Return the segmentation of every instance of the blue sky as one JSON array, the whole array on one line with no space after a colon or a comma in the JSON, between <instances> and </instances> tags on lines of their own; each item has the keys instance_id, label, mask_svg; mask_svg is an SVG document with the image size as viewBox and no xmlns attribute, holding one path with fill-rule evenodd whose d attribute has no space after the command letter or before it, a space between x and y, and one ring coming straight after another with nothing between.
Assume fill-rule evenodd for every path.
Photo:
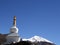
<instances>
[{"instance_id":1,"label":"blue sky","mask_svg":"<svg viewBox=\"0 0 60 45\"><path fill-rule=\"evenodd\" d=\"M55 45L59 45L60 43L60 38L59 40L60 36L60 1L58 0L0 0L0 33L4 33L3 34L9 33L11 26L12 28L13 20L13 16L16 16L17 18L17 26L19 29L19 35L23 38L29 38L35 35L41 36L47 39L52 41L53 42L57 44Z\"/></svg>"}]
</instances>

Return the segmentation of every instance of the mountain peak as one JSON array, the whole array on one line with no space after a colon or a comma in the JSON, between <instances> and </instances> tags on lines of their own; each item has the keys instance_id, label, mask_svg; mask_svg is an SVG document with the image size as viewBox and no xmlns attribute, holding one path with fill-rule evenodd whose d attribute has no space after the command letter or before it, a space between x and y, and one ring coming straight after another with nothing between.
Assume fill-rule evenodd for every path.
<instances>
[{"instance_id":1,"label":"mountain peak","mask_svg":"<svg viewBox=\"0 0 60 45\"><path fill-rule=\"evenodd\" d=\"M45 42L54 43L42 37L38 36L34 36L31 38L27 39L23 39L23 41L27 41L36 42L42 42L40 41Z\"/></svg>"}]
</instances>

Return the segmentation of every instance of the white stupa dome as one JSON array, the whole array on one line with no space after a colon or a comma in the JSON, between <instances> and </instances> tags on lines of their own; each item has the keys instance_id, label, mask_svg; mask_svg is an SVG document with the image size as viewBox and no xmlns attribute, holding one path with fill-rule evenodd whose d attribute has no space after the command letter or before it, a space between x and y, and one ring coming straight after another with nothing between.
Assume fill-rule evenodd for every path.
<instances>
[{"instance_id":1,"label":"white stupa dome","mask_svg":"<svg viewBox=\"0 0 60 45\"><path fill-rule=\"evenodd\" d=\"M16 26L16 17L15 15L13 21L13 25L10 29L10 33L6 36L7 42L6 40L5 44L9 44L13 42L14 43L19 42L21 39L18 33L18 28Z\"/></svg>"},{"instance_id":2,"label":"white stupa dome","mask_svg":"<svg viewBox=\"0 0 60 45\"><path fill-rule=\"evenodd\" d=\"M11 27L10 32L13 33L18 33L18 28L16 26L12 26L14 27Z\"/></svg>"}]
</instances>

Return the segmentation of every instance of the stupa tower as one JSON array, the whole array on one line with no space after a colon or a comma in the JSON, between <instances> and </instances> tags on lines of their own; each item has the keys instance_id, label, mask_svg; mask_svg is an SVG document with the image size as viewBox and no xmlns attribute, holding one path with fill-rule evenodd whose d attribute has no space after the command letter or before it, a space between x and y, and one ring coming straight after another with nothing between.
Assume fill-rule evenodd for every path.
<instances>
[{"instance_id":1,"label":"stupa tower","mask_svg":"<svg viewBox=\"0 0 60 45\"><path fill-rule=\"evenodd\" d=\"M13 26L11 28L10 32L13 33L18 33L18 28L16 26L16 16L14 16L13 22Z\"/></svg>"},{"instance_id":2,"label":"stupa tower","mask_svg":"<svg viewBox=\"0 0 60 45\"><path fill-rule=\"evenodd\" d=\"M18 28L16 26L16 16L14 16L13 21L13 25L10 29L10 32L7 36L7 42L5 43L9 43L7 44L14 42L15 42L15 43L20 41L20 37L18 33Z\"/></svg>"}]
</instances>

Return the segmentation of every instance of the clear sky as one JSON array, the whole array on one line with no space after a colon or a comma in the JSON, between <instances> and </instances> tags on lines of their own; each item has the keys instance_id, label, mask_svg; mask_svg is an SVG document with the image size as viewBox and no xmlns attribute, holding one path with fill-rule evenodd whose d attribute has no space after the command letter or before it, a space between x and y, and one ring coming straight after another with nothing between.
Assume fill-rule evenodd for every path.
<instances>
[{"instance_id":1,"label":"clear sky","mask_svg":"<svg viewBox=\"0 0 60 45\"><path fill-rule=\"evenodd\" d=\"M57 44L55 45L60 45L60 0L0 0L0 33L6 34L7 32L8 34L13 23L13 16L15 15L17 18L17 26L19 29L19 35L23 38L29 38L35 35L37 35L45 38L52 41L53 42Z\"/></svg>"}]
</instances>

